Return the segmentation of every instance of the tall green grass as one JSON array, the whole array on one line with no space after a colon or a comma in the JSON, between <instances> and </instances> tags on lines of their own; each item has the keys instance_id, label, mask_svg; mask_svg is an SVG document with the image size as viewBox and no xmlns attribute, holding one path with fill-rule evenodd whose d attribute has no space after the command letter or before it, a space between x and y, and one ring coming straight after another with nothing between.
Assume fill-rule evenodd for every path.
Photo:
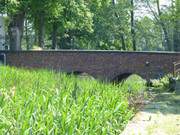
<instances>
[{"instance_id":1,"label":"tall green grass","mask_svg":"<svg viewBox=\"0 0 180 135\"><path fill-rule=\"evenodd\" d=\"M129 108L128 101L128 96L135 94L144 89L144 82L131 79L122 86L118 85L104 83L96 80L86 78L84 79L71 75L70 76L62 73L56 73L52 71L40 70L34 71L5 67L0 67L0 134L10 134L14 135L19 134L55 134L70 135L75 134L79 135L84 134L100 135L113 134L119 134L127 123L132 117L134 113L132 108Z\"/></svg>"}]
</instances>

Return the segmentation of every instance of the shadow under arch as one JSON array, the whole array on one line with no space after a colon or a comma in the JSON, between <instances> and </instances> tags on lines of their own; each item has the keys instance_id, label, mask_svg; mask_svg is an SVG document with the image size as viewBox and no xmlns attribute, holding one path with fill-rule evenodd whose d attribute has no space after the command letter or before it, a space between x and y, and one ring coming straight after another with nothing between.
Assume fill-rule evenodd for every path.
<instances>
[{"instance_id":1,"label":"shadow under arch","mask_svg":"<svg viewBox=\"0 0 180 135\"><path fill-rule=\"evenodd\" d=\"M137 76L142 79L146 81L148 80L144 79L146 78L141 75L136 73L122 73L120 74L115 76L111 81L111 82L116 83L122 83L122 84L131 76Z\"/></svg>"},{"instance_id":2,"label":"shadow under arch","mask_svg":"<svg viewBox=\"0 0 180 135\"><path fill-rule=\"evenodd\" d=\"M120 83L125 81L129 76L133 75L133 73L123 73L121 74L120 74L114 77L111 81L111 82L116 83Z\"/></svg>"},{"instance_id":3,"label":"shadow under arch","mask_svg":"<svg viewBox=\"0 0 180 135\"><path fill-rule=\"evenodd\" d=\"M67 72L67 75L74 75L75 76L87 78L96 79L94 76L86 72L82 71L70 71L72 72Z\"/></svg>"}]
</instances>

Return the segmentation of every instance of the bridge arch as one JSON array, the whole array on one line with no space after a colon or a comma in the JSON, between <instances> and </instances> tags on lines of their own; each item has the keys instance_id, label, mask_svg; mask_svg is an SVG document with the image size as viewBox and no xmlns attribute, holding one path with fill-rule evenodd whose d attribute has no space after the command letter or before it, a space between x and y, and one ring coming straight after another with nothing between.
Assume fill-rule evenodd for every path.
<instances>
[{"instance_id":1,"label":"bridge arch","mask_svg":"<svg viewBox=\"0 0 180 135\"><path fill-rule=\"evenodd\" d=\"M125 73L121 73L115 76L111 81L115 83L118 83L123 82L127 79L132 75L136 75L142 78L143 79L144 79L146 78L141 75L136 73L131 72L127 72Z\"/></svg>"}]
</instances>

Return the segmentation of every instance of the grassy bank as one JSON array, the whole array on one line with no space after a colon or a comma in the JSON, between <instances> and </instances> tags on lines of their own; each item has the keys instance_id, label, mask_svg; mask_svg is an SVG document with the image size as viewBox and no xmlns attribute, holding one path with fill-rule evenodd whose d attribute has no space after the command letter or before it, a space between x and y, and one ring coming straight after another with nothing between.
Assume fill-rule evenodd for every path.
<instances>
[{"instance_id":1,"label":"grassy bank","mask_svg":"<svg viewBox=\"0 0 180 135\"><path fill-rule=\"evenodd\" d=\"M144 82L137 77L129 79L124 85L118 85L108 84L89 78L80 78L72 75L68 75L61 73L55 73L51 71L42 70L34 71L25 70L7 67L0 67L0 134L55 134L98 134L96 135L105 134L119 134L123 128L132 117L134 113L132 108L129 108L128 100L129 96L132 96L144 89Z\"/></svg>"}]
</instances>

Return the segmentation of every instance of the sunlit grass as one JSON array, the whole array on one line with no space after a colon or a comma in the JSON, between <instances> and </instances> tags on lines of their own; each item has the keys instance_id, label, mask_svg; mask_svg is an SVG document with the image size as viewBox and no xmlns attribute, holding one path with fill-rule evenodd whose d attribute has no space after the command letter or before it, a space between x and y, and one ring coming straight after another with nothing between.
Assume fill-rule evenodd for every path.
<instances>
[{"instance_id":1,"label":"sunlit grass","mask_svg":"<svg viewBox=\"0 0 180 135\"><path fill-rule=\"evenodd\" d=\"M70 135L73 134L98 134L96 135L105 134L119 134L127 123L132 117L134 113L132 108L129 108L128 101L128 96L138 93L140 91L144 90L144 82L136 77L133 79L129 79L123 86L119 85L104 83L93 79L87 78L83 79L72 75L68 75L61 73L56 73L52 71L40 70L34 71L5 67L0 67L0 134L64 134Z\"/></svg>"}]
</instances>

